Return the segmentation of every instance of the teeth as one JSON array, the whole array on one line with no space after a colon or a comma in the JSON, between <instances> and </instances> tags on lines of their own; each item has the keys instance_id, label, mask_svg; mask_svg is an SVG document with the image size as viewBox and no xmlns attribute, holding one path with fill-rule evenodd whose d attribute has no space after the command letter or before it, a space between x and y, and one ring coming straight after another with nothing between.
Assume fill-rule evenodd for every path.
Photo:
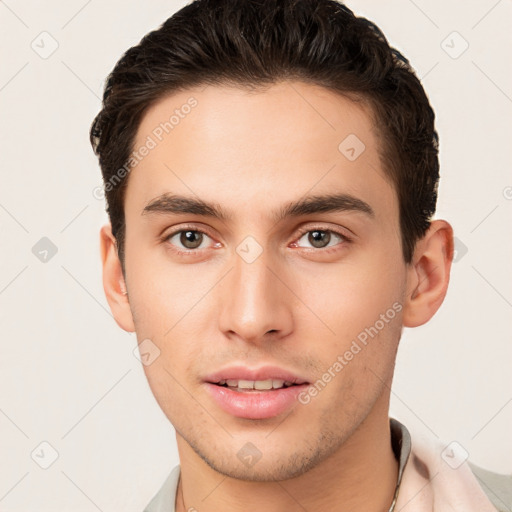
<instances>
[{"instance_id":1,"label":"teeth","mask_svg":"<svg viewBox=\"0 0 512 512\"><path fill-rule=\"evenodd\" d=\"M272 386L274 389L278 389L283 387L284 383L284 381L282 380L272 380Z\"/></svg>"},{"instance_id":2,"label":"teeth","mask_svg":"<svg viewBox=\"0 0 512 512\"><path fill-rule=\"evenodd\" d=\"M264 381L254 381L254 389L261 390L269 390L273 388L273 382L272 378Z\"/></svg>"},{"instance_id":3,"label":"teeth","mask_svg":"<svg viewBox=\"0 0 512 512\"><path fill-rule=\"evenodd\" d=\"M222 385L226 384L229 388L230 387L241 389L250 389L261 390L280 389L285 385L290 387L293 383L290 381L286 381L275 379L269 379L261 381L237 380L228 379L226 380L222 380L217 384Z\"/></svg>"}]
</instances>

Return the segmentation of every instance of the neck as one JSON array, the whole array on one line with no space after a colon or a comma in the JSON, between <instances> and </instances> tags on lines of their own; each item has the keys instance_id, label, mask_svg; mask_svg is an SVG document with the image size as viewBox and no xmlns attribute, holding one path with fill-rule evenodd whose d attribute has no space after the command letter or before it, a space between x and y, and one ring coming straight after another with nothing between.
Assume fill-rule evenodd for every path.
<instances>
[{"instance_id":1,"label":"neck","mask_svg":"<svg viewBox=\"0 0 512 512\"><path fill-rule=\"evenodd\" d=\"M387 405L379 408L377 403L375 408L342 446L329 457L307 472L295 478L272 482L255 482L239 480L225 476L212 469L199 457L178 433L177 438L181 469L181 474L176 497L176 512L185 512L197 510L204 512L253 512L264 510L271 512L313 512L323 510L342 512L357 510L372 512L388 512L392 502L398 477L398 464L392 449Z\"/></svg>"}]
</instances>

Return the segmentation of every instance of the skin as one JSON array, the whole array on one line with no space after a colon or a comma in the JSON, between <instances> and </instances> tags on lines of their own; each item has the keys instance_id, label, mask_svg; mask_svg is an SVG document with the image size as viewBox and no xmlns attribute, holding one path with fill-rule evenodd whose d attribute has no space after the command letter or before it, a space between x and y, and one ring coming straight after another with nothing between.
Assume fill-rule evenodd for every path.
<instances>
[{"instance_id":1,"label":"skin","mask_svg":"<svg viewBox=\"0 0 512 512\"><path fill-rule=\"evenodd\" d=\"M100 229L104 288L113 315L122 329L137 333L138 342L148 338L160 349L160 356L144 369L154 396L175 428L181 469L175 510L221 511L315 511L322 510L387 512L395 489L398 465L391 449L388 410L393 370L402 328L422 325L434 315L445 298L454 246L451 224L436 219L422 240L417 243L413 261L409 266L402 259L397 196L382 167L379 156L379 134L366 107L318 86L295 81L279 83L257 92L226 86L191 89L162 98L145 113L134 144L138 148L161 122L193 96L199 104L130 172L125 200L126 230L126 277L122 272L109 224ZM402 309L307 405L297 403L289 412L264 420L239 419L222 411L204 390L203 376L234 363L255 367L273 363L315 383L366 327L371 326L396 302ZM359 211L324 212L275 221L272 213L293 200L334 191L352 194L368 203L376 214L372 217ZM218 204L234 216L226 221L193 214L142 213L147 204L164 193L180 194ZM365 151L354 161L349 161L337 147L351 133L365 143ZM261 245L262 254L249 265L235 250L249 234ZM199 249L187 249L179 235L165 239L175 229L206 231ZM236 453L249 441L263 454L251 468L241 462ZM331 233L331 240L315 246L310 232L321 229ZM336 236L335 231L352 237L350 243ZM190 252L180 256L173 249Z\"/></svg>"}]
</instances>

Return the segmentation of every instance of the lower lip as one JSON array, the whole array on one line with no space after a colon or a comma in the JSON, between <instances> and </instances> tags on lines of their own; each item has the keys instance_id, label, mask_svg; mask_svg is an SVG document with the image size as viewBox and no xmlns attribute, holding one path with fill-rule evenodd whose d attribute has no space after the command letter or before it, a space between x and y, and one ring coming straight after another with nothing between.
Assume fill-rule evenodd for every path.
<instances>
[{"instance_id":1,"label":"lower lip","mask_svg":"<svg viewBox=\"0 0 512 512\"><path fill-rule=\"evenodd\" d=\"M205 384L207 390L219 406L226 412L236 417L251 419L264 419L274 417L288 410L293 404L297 402L297 396L308 387L308 384L297 385L274 390L256 391L236 391L232 389L207 382Z\"/></svg>"}]
</instances>

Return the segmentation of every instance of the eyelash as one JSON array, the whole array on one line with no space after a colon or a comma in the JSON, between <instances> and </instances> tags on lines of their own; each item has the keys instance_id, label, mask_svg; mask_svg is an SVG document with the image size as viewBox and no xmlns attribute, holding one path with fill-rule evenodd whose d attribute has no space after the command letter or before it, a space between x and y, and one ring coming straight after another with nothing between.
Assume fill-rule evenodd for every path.
<instances>
[{"instance_id":1,"label":"eyelash","mask_svg":"<svg viewBox=\"0 0 512 512\"><path fill-rule=\"evenodd\" d=\"M310 232L319 231L326 233L333 233L341 238L342 242L336 246L318 249L313 247L309 248L301 248L306 249L321 253L330 253L333 251L340 250L336 247L342 243L346 244L350 244L353 240L342 232L332 229L327 229L324 227L318 226L309 227L300 229L298 235L297 241L305 234ZM212 238L214 238L205 230L199 229L194 226L189 226L185 225L176 230L166 234L162 239L163 242L168 242L173 236L182 232L191 231L204 234ZM173 250L177 255L193 256L204 249L194 249L182 250L178 249L173 246Z\"/></svg>"}]
</instances>

